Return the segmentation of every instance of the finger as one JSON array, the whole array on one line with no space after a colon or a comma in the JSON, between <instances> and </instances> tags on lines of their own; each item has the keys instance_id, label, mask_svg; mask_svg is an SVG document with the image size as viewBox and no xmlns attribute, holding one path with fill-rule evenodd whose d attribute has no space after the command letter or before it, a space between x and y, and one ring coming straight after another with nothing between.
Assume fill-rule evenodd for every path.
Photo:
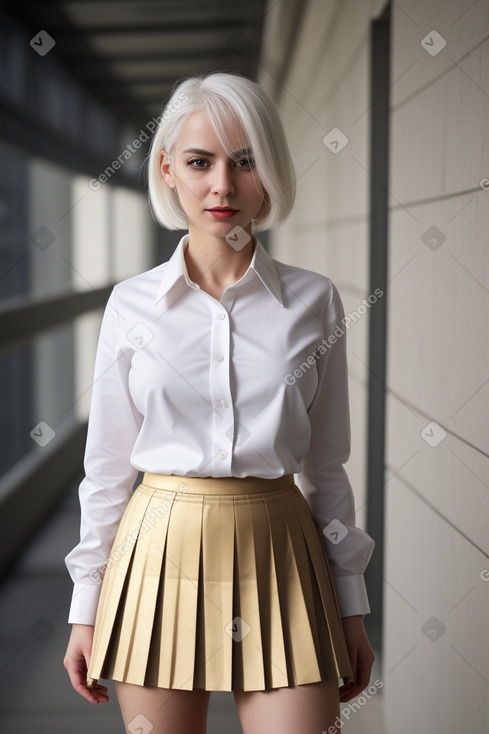
<instances>
[{"instance_id":1,"label":"finger","mask_svg":"<svg viewBox=\"0 0 489 734\"><path fill-rule=\"evenodd\" d=\"M346 684L340 687L339 692L340 696L340 700L347 701L356 696L360 690L363 690L355 674L355 677Z\"/></svg>"},{"instance_id":2,"label":"finger","mask_svg":"<svg viewBox=\"0 0 489 734\"><path fill-rule=\"evenodd\" d=\"M371 674L371 667L366 667L358 670L357 683L363 691L367 686L370 680Z\"/></svg>"},{"instance_id":3,"label":"finger","mask_svg":"<svg viewBox=\"0 0 489 734\"><path fill-rule=\"evenodd\" d=\"M99 684L97 684L91 689L87 687L86 682L83 677L82 679L78 681L74 687L77 692L92 703L97 703L104 702L109 700L107 689L106 687Z\"/></svg>"},{"instance_id":4,"label":"finger","mask_svg":"<svg viewBox=\"0 0 489 734\"><path fill-rule=\"evenodd\" d=\"M375 658L374 657L370 658L359 659L357 669L356 682L364 688L367 687L370 680L371 674L372 669Z\"/></svg>"},{"instance_id":5,"label":"finger","mask_svg":"<svg viewBox=\"0 0 489 734\"><path fill-rule=\"evenodd\" d=\"M88 685L86 681L84 681L84 682L88 689L93 691L97 690L101 690L106 692L108 690L107 687L97 682L93 683L93 685Z\"/></svg>"},{"instance_id":6,"label":"finger","mask_svg":"<svg viewBox=\"0 0 489 734\"><path fill-rule=\"evenodd\" d=\"M109 697L107 693L96 691L93 695L95 696L99 704L100 703L104 703L109 701Z\"/></svg>"},{"instance_id":7,"label":"finger","mask_svg":"<svg viewBox=\"0 0 489 734\"><path fill-rule=\"evenodd\" d=\"M97 682L95 690L87 687L86 678L86 669L83 665L83 669L77 668L74 669L69 667L68 670L69 676L73 687L76 692L90 702L96 704L102 701L108 700L107 691L106 687L100 686Z\"/></svg>"},{"instance_id":8,"label":"finger","mask_svg":"<svg viewBox=\"0 0 489 734\"><path fill-rule=\"evenodd\" d=\"M82 684L78 684L73 686L74 690L80 695L88 701L94 704L98 704L99 700L97 696Z\"/></svg>"},{"instance_id":9,"label":"finger","mask_svg":"<svg viewBox=\"0 0 489 734\"><path fill-rule=\"evenodd\" d=\"M351 700L359 695L363 689L355 684L353 687L352 687L341 695L340 696L340 702L345 703Z\"/></svg>"},{"instance_id":10,"label":"finger","mask_svg":"<svg viewBox=\"0 0 489 734\"><path fill-rule=\"evenodd\" d=\"M351 692L354 685L353 681L343 685L339 688L339 694L341 703L345 700L349 700L348 698Z\"/></svg>"},{"instance_id":11,"label":"finger","mask_svg":"<svg viewBox=\"0 0 489 734\"><path fill-rule=\"evenodd\" d=\"M103 686L98 686L97 688L91 689L87 689L89 690L95 695L109 696L108 695L108 691L107 687Z\"/></svg>"},{"instance_id":12,"label":"finger","mask_svg":"<svg viewBox=\"0 0 489 734\"><path fill-rule=\"evenodd\" d=\"M359 681L352 682L343 687L339 688L340 698L340 702L346 702L359 695L365 690L366 686L361 680Z\"/></svg>"}]
</instances>

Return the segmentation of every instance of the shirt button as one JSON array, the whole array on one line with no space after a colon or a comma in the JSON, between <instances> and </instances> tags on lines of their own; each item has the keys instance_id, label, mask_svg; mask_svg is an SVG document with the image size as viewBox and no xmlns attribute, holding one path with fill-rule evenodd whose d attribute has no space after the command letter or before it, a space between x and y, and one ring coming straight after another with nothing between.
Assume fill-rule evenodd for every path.
<instances>
[{"instance_id":1,"label":"shirt button","mask_svg":"<svg viewBox=\"0 0 489 734\"><path fill-rule=\"evenodd\" d=\"M224 355L221 353L217 355L217 359L220 361L223 361L224 359Z\"/></svg>"},{"instance_id":2,"label":"shirt button","mask_svg":"<svg viewBox=\"0 0 489 734\"><path fill-rule=\"evenodd\" d=\"M227 400L221 399L219 402L221 406L226 408L228 407L228 403L225 401Z\"/></svg>"},{"instance_id":3,"label":"shirt button","mask_svg":"<svg viewBox=\"0 0 489 734\"><path fill-rule=\"evenodd\" d=\"M225 459L227 456L227 452L225 451L221 451L219 454L219 458L221 459Z\"/></svg>"},{"instance_id":4,"label":"shirt button","mask_svg":"<svg viewBox=\"0 0 489 734\"><path fill-rule=\"evenodd\" d=\"M218 319L223 320L225 317L226 316L222 313L219 313L218 315Z\"/></svg>"}]
</instances>

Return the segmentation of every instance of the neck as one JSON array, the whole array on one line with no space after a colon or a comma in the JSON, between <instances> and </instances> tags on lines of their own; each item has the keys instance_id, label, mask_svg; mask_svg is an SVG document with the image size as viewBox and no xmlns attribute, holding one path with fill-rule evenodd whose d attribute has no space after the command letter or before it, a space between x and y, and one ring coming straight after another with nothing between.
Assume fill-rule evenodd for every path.
<instances>
[{"instance_id":1,"label":"neck","mask_svg":"<svg viewBox=\"0 0 489 734\"><path fill-rule=\"evenodd\" d=\"M224 288L240 279L249 267L255 248L253 237L249 232L250 239L242 249L235 249L228 243L224 237L217 237L204 233L189 226L189 235L188 244L184 252L185 261L190 279L201 286L206 285Z\"/></svg>"}]
</instances>

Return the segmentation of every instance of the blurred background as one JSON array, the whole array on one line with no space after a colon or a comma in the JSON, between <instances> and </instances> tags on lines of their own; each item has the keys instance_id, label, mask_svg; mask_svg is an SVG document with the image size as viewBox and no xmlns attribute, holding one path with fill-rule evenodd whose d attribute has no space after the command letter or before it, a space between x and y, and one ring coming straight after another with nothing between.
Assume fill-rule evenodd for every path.
<instances>
[{"instance_id":1,"label":"blurred background","mask_svg":"<svg viewBox=\"0 0 489 734\"><path fill-rule=\"evenodd\" d=\"M86 0L78 2L1 3L0 23L0 731L5 734L53 734L124 731L115 697L105 706L92 706L73 691L62 662L71 628L66 621L73 587L63 560L79 539L78 486L83 476L83 456L97 336L105 303L113 284L169 259L183 233L165 231L154 224L148 205L145 160L156 122L176 80L209 70L238 72L258 81L277 102L297 171L298 198L290 219L277 230L257 235L274 259L326 274L338 286L349 321L347 337L353 449L346 467L356 495L357 523L377 541L366 578L372 612L364 620L377 657L368 694L340 707L346 734L488 733L489 668L487 610L489 601L488 462L489 184L489 7L484 0L252 0L241 4L215 0ZM241 732L231 693L214 693L210 701L209 732Z\"/></svg>"}]
</instances>

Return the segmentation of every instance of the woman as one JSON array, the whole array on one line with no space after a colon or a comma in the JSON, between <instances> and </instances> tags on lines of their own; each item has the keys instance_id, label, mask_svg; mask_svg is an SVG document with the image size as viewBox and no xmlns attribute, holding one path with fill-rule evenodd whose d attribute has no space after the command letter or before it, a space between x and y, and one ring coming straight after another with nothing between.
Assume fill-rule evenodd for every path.
<instances>
[{"instance_id":1,"label":"woman","mask_svg":"<svg viewBox=\"0 0 489 734\"><path fill-rule=\"evenodd\" d=\"M97 352L85 458L85 476L80 486L81 540L65 560L75 585L69 618L73 627L64 663L75 690L92 703L108 702L107 690L97 679L113 679L127 731L181 734L205 732L210 691L232 689L245 734L335 731L340 701L349 701L368 685L374 656L365 632L362 616L370 611L363 578L375 541L355 526L353 495L343 464L349 458L350 434L345 337L337 332L344 313L339 293L327 277L271 259L254 233L282 222L289 215L295 196L294 172L282 126L274 104L256 83L236 75L216 73L180 82L168 102L153 140L149 160L149 194L155 220L169 229L188 229L169 261L115 285L105 309ZM139 471L145 474L132 494Z\"/></svg>"}]
</instances>

